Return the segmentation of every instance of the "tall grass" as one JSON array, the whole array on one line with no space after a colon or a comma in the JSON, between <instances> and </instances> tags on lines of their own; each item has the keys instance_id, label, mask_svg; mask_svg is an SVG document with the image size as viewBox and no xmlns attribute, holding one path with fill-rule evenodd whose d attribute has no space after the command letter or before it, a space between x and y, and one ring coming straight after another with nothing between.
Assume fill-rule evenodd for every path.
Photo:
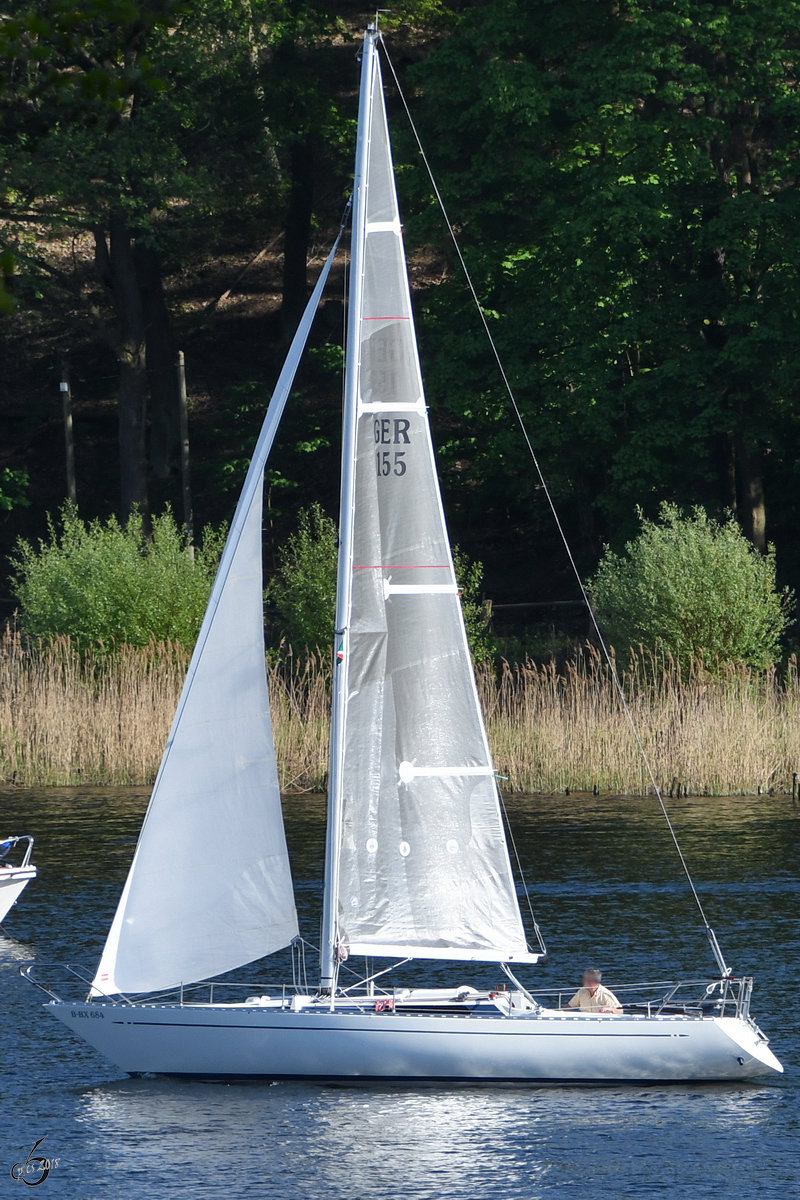
<instances>
[{"instance_id":1,"label":"tall grass","mask_svg":"<svg viewBox=\"0 0 800 1200\"><path fill-rule=\"evenodd\" d=\"M0 779L32 784L129 784L149 782L155 776L189 658L180 643L155 643L145 647L120 646L112 653L87 652L81 656L67 637L26 647L18 633L7 631L0 639Z\"/></svg>"},{"instance_id":2,"label":"tall grass","mask_svg":"<svg viewBox=\"0 0 800 1200\"><path fill-rule=\"evenodd\" d=\"M268 664L268 679L273 732L281 789L287 792L324 790L327 782L328 750L330 723L330 671L327 663L322 656L313 656L307 659L284 658L281 662Z\"/></svg>"},{"instance_id":3,"label":"tall grass","mask_svg":"<svg viewBox=\"0 0 800 1200\"><path fill-rule=\"evenodd\" d=\"M616 667L636 733L612 681L610 669L595 651L581 652L560 671L552 664L504 665L499 679L491 672L479 672L479 685L495 762L513 790L558 792L568 789L642 793L653 789L636 736L648 759L658 786L667 794L726 794L792 791L792 773L800 768L800 687L797 661L792 657L784 674L732 665L712 674L697 662L684 673L673 660L639 652L625 667Z\"/></svg>"},{"instance_id":4,"label":"tall grass","mask_svg":"<svg viewBox=\"0 0 800 1200\"><path fill-rule=\"evenodd\" d=\"M0 639L0 780L32 784L146 784L154 779L189 658L180 645L164 643L80 656L68 638L26 648L18 634L8 630ZM659 785L667 792L720 794L790 791L793 771L800 770L800 678L794 658L782 675L737 666L713 675L697 663L684 674L674 662L640 653L620 673L630 710ZM652 788L624 708L612 685L608 668L593 651L585 651L559 670L553 663L479 668L478 681L495 762L509 792L547 792L591 790L638 793ZM274 732L282 787L288 791L318 790L326 785L329 689L325 662L290 658L268 666Z\"/></svg>"}]
</instances>

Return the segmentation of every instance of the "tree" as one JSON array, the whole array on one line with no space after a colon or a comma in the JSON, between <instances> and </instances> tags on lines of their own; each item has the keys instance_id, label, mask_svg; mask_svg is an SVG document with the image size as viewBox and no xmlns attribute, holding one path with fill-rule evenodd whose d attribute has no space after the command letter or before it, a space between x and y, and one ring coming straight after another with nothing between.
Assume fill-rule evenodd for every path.
<instances>
[{"instance_id":1,"label":"tree","mask_svg":"<svg viewBox=\"0 0 800 1200\"><path fill-rule=\"evenodd\" d=\"M10 285L13 279L14 267L13 255L9 251L5 250L0 253L0 315L11 313L15 308L13 293Z\"/></svg>"},{"instance_id":2,"label":"tree","mask_svg":"<svg viewBox=\"0 0 800 1200\"><path fill-rule=\"evenodd\" d=\"M27 496L29 481L27 472L23 469L7 467L0 467L0 512L10 510L16 506L27 506L30 502Z\"/></svg>"},{"instance_id":3,"label":"tree","mask_svg":"<svg viewBox=\"0 0 800 1200\"><path fill-rule=\"evenodd\" d=\"M800 193L796 186L800 123L795 2L701 5L685 0L567 1L505 0L463 9L454 32L417 70L422 133L508 372L550 483L584 563L592 558L600 535L624 539L635 503L653 513L661 499L734 510L749 538L763 550L767 490L788 490L800 433L792 347L797 342ZM521 526L519 498L536 514L538 483L525 457L486 351L454 278L431 290L426 303L435 326L428 343L436 363L427 378L432 399L453 413L442 449L459 466L460 504L472 504L471 479L486 478L493 515L501 515L501 487L516 493L510 524ZM427 188L416 184L417 237L441 240L426 209Z\"/></svg>"},{"instance_id":4,"label":"tree","mask_svg":"<svg viewBox=\"0 0 800 1200\"><path fill-rule=\"evenodd\" d=\"M626 545L623 556L607 548L588 587L603 634L619 648L642 646L664 650L684 667L697 660L713 668L725 663L742 663L757 667L768 667L779 657L781 637L788 622L793 598L787 589L777 590L773 550L762 556L744 536L735 521L715 522L699 506L686 518L675 505L662 504L658 522L640 516L641 529L637 538Z\"/></svg>"},{"instance_id":5,"label":"tree","mask_svg":"<svg viewBox=\"0 0 800 1200\"><path fill-rule=\"evenodd\" d=\"M252 46L254 29L261 35L272 10L267 3L232 7L224 0L207 0L191 5L180 0L85 0L78 4L25 0L17 5L1 49L12 85L2 94L0 156L3 187L2 216L15 233L21 274L37 272L79 297L96 318L118 361L121 506L123 514L149 506L146 435L148 395L159 404L154 450L157 469L164 473L165 440L177 429L174 359L162 283L164 257L185 252L191 239L208 239L221 215L235 211L239 222L261 210L278 189L274 153L259 86L259 63ZM96 277L91 282L57 269L40 246L65 235L91 240Z\"/></svg>"},{"instance_id":6,"label":"tree","mask_svg":"<svg viewBox=\"0 0 800 1200\"><path fill-rule=\"evenodd\" d=\"M480 562L473 561L456 545L452 549L456 577L459 589L460 602L471 653L476 663L491 662L497 651L496 641L489 626L489 613L482 595L483 567Z\"/></svg>"},{"instance_id":7,"label":"tree","mask_svg":"<svg viewBox=\"0 0 800 1200\"><path fill-rule=\"evenodd\" d=\"M178 6L170 2L130 4L125 0L88 0L76 6L58 1L54 4L27 3L15 6L13 33L7 28L5 46L10 76L20 82L3 96L5 179L6 218L56 234L72 227L92 233L98 278L112 301L116 322L103 325L119 363L119 437L122 510L127 515L135 505L147 511L145 431L146 425L146 319L136 273L135 244L137 178L147 169L132 151L138 125L132 124L147 91L158 83L145 55L146 44L158 27L169 21Z\"/></svg>"},{"instance_id":8,"label":"tree","mask_svg":"<svg viewBox=\"0 0 800 1200\"><path fill-rule=\"evenodd\" d=\"M296 528L279 552L278 568L267 588L267 597L274 605L278 614L279 639L284 639L297 654L306 651L318 653L329 648L333 639L337 568L337 523L326 515L318 501L300 511Z\"/></svg>"}]
</instances>

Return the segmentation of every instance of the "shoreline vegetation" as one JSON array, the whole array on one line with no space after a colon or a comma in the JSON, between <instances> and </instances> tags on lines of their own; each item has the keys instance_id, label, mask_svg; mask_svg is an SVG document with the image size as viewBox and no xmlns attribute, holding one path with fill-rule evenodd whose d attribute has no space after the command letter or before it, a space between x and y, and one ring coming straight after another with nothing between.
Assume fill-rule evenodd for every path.
<instances>
[{"instance_id":1,"label":"shoreline vegetation","mask_svg":"<svg viewBox=\"0 0 800 1200\"><path fill-rule=\"evenodd\" d=\"M9 629L0 638L0 782L29 786L146 785L155 777L188 662L188 652L178 643L153 643L144 647L121 646L112 653L90 651L81 655L68 637L27 646L20 633ZM684 673L671 659L640 652L618 670L639 736L665 796L791 793L800 758L800 673L794 655L782 672L731 666L713 674L697 664ZM478 685L501 789L508 794L585 792L642 794L653 790L639 750L607 667L595 650L586 647L563 665L527 663L477 667ZM324 661L289 657L268 667L273 724L281 786L284 793L324 791L327 771L329 686Z\"/></svg>"}]
</instances>

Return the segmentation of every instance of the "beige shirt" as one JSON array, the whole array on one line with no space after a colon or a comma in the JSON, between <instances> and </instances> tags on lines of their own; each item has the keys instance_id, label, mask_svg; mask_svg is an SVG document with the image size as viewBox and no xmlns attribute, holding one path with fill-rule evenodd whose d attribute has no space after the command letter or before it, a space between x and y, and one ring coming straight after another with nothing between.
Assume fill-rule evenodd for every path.
<instances>
[{"instance_id":1,"label":"beige shirt","mask_svg":"<svg viewBox=\"0 0 800 1200\"><path fill-rule=\"evenodd\" d=\"M622 1007L616 996L602 984L599 984L593 994L588 987L581 987L568 1002L568 1006L572 1008L579 1008L583 1012L598 1012L605 1008L610 1008L614 1009Z\"/></svg>"}]
</instances>

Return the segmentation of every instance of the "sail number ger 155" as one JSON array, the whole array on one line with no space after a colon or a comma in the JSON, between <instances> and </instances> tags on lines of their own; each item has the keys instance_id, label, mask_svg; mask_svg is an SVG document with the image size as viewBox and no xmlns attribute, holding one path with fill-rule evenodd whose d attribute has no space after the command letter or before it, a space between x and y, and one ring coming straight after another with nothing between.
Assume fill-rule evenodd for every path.
<instances>
[{"instance_id":1,"label":"sail number ger 155","mask_svg":"<svg viewBox=\"0 0 800 1200\"><path fill-rule=\"evenodd\" d=\"M386 417L375 417L373 423L375 446L387 446L410 445L409 431L410 422L408 418ZM376 454L376 472L378 476L387 476L391 474L398 476L405 475L407 468L404 449L377 449Z\"/></svg>"}]
</instances>

